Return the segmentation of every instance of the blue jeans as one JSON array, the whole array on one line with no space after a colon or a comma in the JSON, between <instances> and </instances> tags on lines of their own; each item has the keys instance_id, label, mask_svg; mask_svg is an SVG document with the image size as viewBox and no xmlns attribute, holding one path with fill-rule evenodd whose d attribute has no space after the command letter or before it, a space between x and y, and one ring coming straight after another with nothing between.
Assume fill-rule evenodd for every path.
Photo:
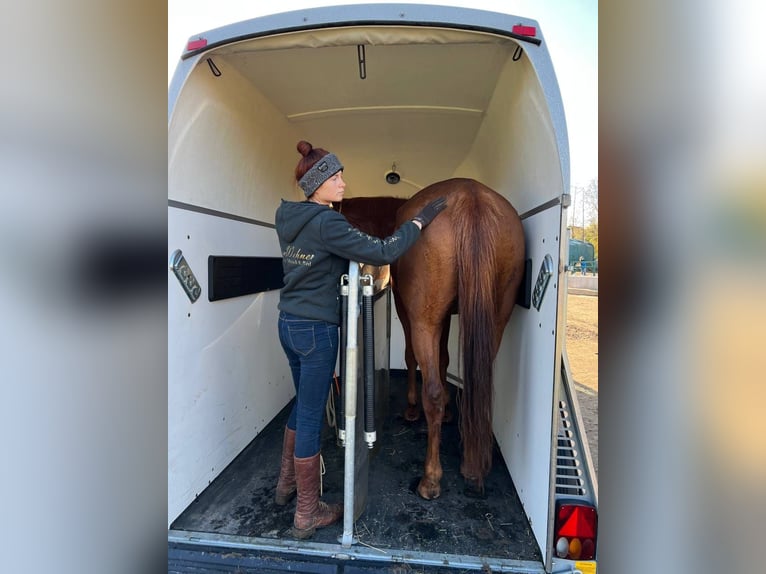
<instances>
[{"instance_id":1,"label":"blue jeans","mask_svg":"<svg viewBox=\"0 0 766 574\"><path fill-rule=\"evenodd\" d=\"M328 322L303 318L280 311L278 323L279 337L290 367L296 392L296 398L286 426L296 432L295 457L306 458L319 453L323 420L327 400L336 363L338 348L338 326Z\"/></svg>"}]
</instances>

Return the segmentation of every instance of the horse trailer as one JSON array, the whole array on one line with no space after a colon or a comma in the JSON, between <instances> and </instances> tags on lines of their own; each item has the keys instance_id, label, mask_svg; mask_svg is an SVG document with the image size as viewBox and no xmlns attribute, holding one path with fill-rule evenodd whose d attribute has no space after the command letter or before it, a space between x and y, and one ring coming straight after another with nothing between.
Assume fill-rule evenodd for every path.
<instances>
[{"instance_id":1,"label":"horse trailer","mask_svg":"<svg viewBox=\"0 0 766 574\"><path fill-rule=\"evenodd\" d=\"M569 151L562 100L545 40L536 20L465 8L400 4L367 4L307 9L255 18L192 36L183 51L168 91L168 565L170 572L243 571L351 572L382 571L454 572L464 570L530 573L597 572L597 486L565 352ZM373 293L374 391L358 390L358 404L374 394L376 441L365 445L358 417L347 417L358 440L339 444L337 425L327 424L322 438L324 497L345 503L346 518L302 542L289 536L293 508L273 505L281 448L281 432L295 392L276 329L282 258L273 220L280 200L303 198L293 179L299 140L307 140L342 157L348 197L388 196L409 197L428 184L454 177L474 178L504 195L521 214L526 244L526 276L494 365L494 461L482 495L468 492L461 483L457 425L444 424L441 454L444 472L441 497L427 502L414 492L425 455L424 425L405 421L404 341L388 285ZM452 324L448 381L459 414L461 378L457 328ZM328 400L328 422L338 421L332 393ZM351 322L358 319L358 303L351 302ZM357 263L348 268L355 289Z\"/></svg>"}]
</instances>

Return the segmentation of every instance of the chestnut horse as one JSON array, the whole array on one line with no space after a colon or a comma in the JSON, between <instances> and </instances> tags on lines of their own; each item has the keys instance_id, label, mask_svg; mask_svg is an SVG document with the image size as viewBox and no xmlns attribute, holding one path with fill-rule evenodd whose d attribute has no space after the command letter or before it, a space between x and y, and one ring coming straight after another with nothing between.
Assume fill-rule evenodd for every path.
<instances>
[{"instance_id":1,"label":"chestnut horse","mask_svg":"<svg viewBox=\"0 0 766 574\"><path fill-rule=\"evenodd\" d=\"M457 178L436 183L424 188L408 200L388 197L347 199L338 208L352 225L371 235L383 238L390 235L398 226L411 219L428 203L438 197L447 197L447 206L422 233L420 240L391 266L395 304L405 333L405 360L408 372L408 421L417 419L416 367L420 366L423 381L421 395L428 428L428 443L424 471L417 490L422 498L431 499L439 497L442 472L439 456L441 429L449 395L446 385L446 373L449 360L447 346L451 314L458 312L463 373L463 388L460 409L460 430L463 449L460 471L469 486L483 493L483 480L491 469L493 442L492 420L493 364L505 327L510 317L524 273L525 251L523 228L517 211L504 197L475 180Z\"/></svg>"}]
</instances>

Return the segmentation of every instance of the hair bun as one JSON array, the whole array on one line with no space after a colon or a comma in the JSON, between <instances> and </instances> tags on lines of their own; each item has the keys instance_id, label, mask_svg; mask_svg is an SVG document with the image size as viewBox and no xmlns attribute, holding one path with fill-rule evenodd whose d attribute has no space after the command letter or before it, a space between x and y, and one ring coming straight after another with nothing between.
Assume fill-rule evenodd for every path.
<instances>
[{"instance_id":1,"label":"hair bun","mask_svg":"<svg viewBox=\"0 0 766 574\"><path fill-rule=\"evenodd\" d=\"M304 158L311 152L313 148L312 144L302 139L297 145L297 149L301 154Z\"/></svg>"}]
</instances>

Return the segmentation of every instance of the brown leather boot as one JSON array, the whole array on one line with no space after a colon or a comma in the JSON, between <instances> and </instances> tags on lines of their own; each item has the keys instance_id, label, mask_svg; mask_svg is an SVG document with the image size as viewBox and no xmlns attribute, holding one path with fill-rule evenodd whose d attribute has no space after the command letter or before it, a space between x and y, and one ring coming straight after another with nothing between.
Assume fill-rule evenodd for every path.
<instances>
[{"instance_id":1,"label":"brown leather boot","mask_svg":"<svg viewBox=\"0 0 766 574\"><path fill-rule=\"evenodd\" d=\"M294 459L297 488L297 502L294 523L293 534L296 538L303 539L311 537L317 528L321 528L332 524L342 517L343 511L342 505L338 504L329 505L319 500L320 480L320 454L311 457Z\"/></svg>"},{"instance_id":2,"label":"brown leather boot","mask_svg":"<svg viewBox=\"0 0 766 574\"><path fill-rule=\"evenodd\" d=\"M296 485L294 461L295 431L285 427L283 442L283 449L281 457L281 462L280 473L275 495L275 503L281 506L285 505L293 499L296 493Z\"/></svg>"}]
</instances>

